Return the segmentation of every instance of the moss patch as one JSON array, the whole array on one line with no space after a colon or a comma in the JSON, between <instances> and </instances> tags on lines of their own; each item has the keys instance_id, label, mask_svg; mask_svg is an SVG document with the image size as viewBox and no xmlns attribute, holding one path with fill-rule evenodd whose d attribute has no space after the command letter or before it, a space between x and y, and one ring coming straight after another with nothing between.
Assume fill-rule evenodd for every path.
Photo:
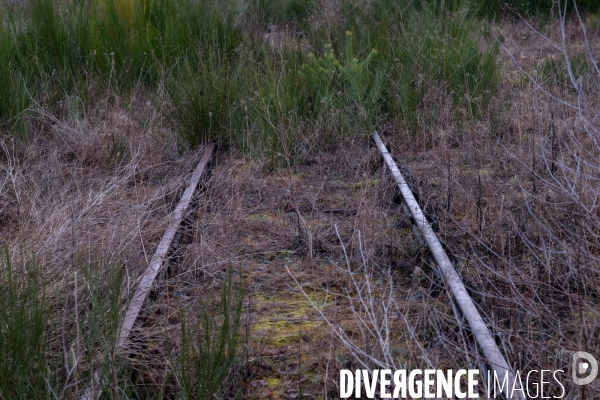
<instances>
[{"instance_id":1,"label":"moss patch","mask_svg":"<svg viewBox=\"0 0 600 400\"><path fill-rule=\"evenodd\" d=\"M305 297L300 293L279 293L271 297L263 293L259 293L255 295L253 301L257 309L262 310L260 318L252 326L251 331L251 335L260 340L264 344L271 348L278 348L285 347L298 343L302 335L307 333L323 324L315 317L310 319L310 315L314 313L314 309ZM323 302L315 297L312 302Z\"/></svg>"}]
</instances>

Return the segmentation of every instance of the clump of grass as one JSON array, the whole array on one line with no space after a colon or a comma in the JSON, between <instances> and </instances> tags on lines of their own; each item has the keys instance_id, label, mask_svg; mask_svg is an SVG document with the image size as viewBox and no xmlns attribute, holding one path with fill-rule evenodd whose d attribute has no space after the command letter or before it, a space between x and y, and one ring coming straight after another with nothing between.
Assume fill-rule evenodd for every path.
<instances>
[{"instance_id":1,"label":"clump of grass","mask_svg":"<svg viewBox=\"0 0 600 400\"><path fill-rule=\"evenodd\" d=\"M45 399L83 390L98 367L101 371L103 389L113 394L125 387L122 383L120 363L113 357L112 342L120 320L120 292L121 278L119 274L106 277L102 268L93 273L89 270L80 282L75 276L73 296L60 289L50 297L46 288L59 286L58 282L51 282L35 259L16 266L5 249L0 278L5 284L6 290L0 294L0 395L6 399L17 399L26 398Z\"/></svg>"},{"instance_id":2,"label":"clump of grass","mask_svg":"<svg viewBox=\"0 0 600 400\"><path fill-rule=\"evenodd\" d=\"M193 62L183 61L177 74L169 80L171 84L166 87L169 97L170 118L180 135L191 147L210 141L217 141L221 143L228 143L230 138L229 132L230 128L229 122L232 107L239 95L239 83L238 79L239 67L229 56L220 54L216 52L209 52Z\"/></svg>"},{"instance_id":3,"label":"clump of grass","mask_svg":"<svg viewBox=\"0 0 600 400\"><path fill-rule=\"evenodd\" d=\"M123 276L121 269L116 266L105 265L87 266L81 278L75 277L73 298L67 303L72 306L70 323L73 328L68 331L75 332L73 336L67 334L67 340L72 340L73 346L79 349L81 360L88 367L79 371L84 387L91 385L92 392L96 390L111 394L113 399L120 397L119 392L129 393L133 391L124 368L125 362L115 353L117 336L121 321L121 287ZM78 294L75 289L82 287L88 289ZM94 376L98 372L100 378L97 383Z\"/></svg>"},{"instance_id":4,"label":"clump of grass","mask_svg":"<svg viewBox=\"0 0 600 400\"><path fill-rule=\"evenodd\" d=\"M250 107L248 128L242 126L240 130L252 132L243 138L251 150L268 159L272 165L304 160L315 148L324 149L345 137L360 137L374 127L381 115L383 99L383 69L373 69L374 60L379 56L377 50L373 49L360 58L353 51L354 35L347 31L345 50L342 55L336 55L331 44L327 45L321 55L315 52L304 53L296 48L289 49L279 55L265 52L263 64L254 71L256 88L248 103ZM317 132L313 137L310 132Z\"/></svg>"},{"instance_id":5,"label":"clump of grass","mask_svg":"<svg viewBox=\"0 0 600 400\"><path fill-rule=\"evenodd\" d=\"M256 87L255 96L252 97L250 103L249 117L254 126L250 131L249 149L256 154L267 159L271 167L282 165L285 160L290 161L298 160L300 153L297 148L302 138L301 132L303 123L308 115L308 97L303 78L300 74L299 59L291 54L280 60L274 57L266 58L265 67L255 71Z\"/></svg>"},{"instance_id":6,"label":"clump of grass","mask_svg":"<svg viewBox=\"0 0 600 400\"><path fill-rule=\"evenodd\" d=\"M571 84L566 64L564 60L551 57L546 57L543 61L539 62L536 71L541 83L551 86L571 86ZM577 79L585 77L587 82L588 78L591 74L588 73L588 65L587 60L583 57L574 56L570 61L572 72L574 76Z\"/></svg>"},{"instance_id":7,"label":"clump of grass","mask_svg":"<svg viewBox=\"0 0 600 400\"><path fill-rule=\"evenodd\" d=\"M181 348L174 372L179 389L179 395L181 399L212 399L222 390L227 377L232 373L232 369L237 359L238 345L240 334L243 294L240 287L236 288L232 281L232 275L231 270L225 279L219 304L215 309L210 309L211 305L206 303L206 308L200 312L197 319L189 326L184 315L181 319Z\"/></svg>"},{"instance_id":8,"label":"clump of grass","mask_svg":"<svg viewBox=\"0 0 600 400\"><path fill-rule=\"evenodd\" d=\"M254 0L249 3L253 13L257 15L259 19L268 23L281 23L302 22L309 14L310 7L312 6L313 0L287 0L283 1L273 0Z\"/></svg>"},{"instance_id":9,"label":"clump of grass","mask_svg":"<svg viewBox=\"0 0 600 400\"><path fill-rule=\"evenodd\" d=\"M0 271L5 290L0 295L0 397L7 399L33 398L37 399L56 398L72 395L81 395L89 383L94 381L93 375L98 369L101 377L99 389L118 397L117 392L132 392L123 370L124 363L117 359L113 350L118 326L120 322L122 277L118 270L109 266L100 266L93 271L87 267L82 280L75 275L72 285L72 294L66 291L62 281L52 281L34 259L16 266L12 261L6 249Z\"/></svg>"},{"instance_id":10,"label":"clump of grass","mask_svg":"<svg viewBox=\"0 0 600 400\"><path fill-rule=\"evenodd\" d=\"M361 61L354 53L354 34L347 30L345 47L342 63L335 55L331 45L326 46L325 53L322 57L316 57L313 53L309 53L302 70L309 89L314 94L313 109L314 113L327 112L328 107L342 109L352 121L348 121L350 126L358 123L357 129L368 132L375 124L380 116L383 90L383 77L385 72L381 67L375 70L371 68L373 61L378 55L378 50L372 49Z\"/></svg>"},{"instance_id":11,"label":"clump of grass","mask_svg":"<svg viewBox=\"0 0 600 400\"><path fill-rule=\"evenodd\" d=\"M574 1L564 0L559 1L537 0L471 0L471 5L478 15L492 19L497 20L515 11L521 13L531 16L536 16L561 13L565 11L569 14L574 14ZM580 11L589 12L597 12L600 8L600 3L593 0L577 0L577 6Z\"/></svg>"},{"instance_id":12,"label":"clump of grass","mask_svg":"<svg viewBox=\"0 0 600 400\"><path fill-rule=\"evenodd\" d=\"M17 62L17 52L11 32L8 26L4 22L0 27L0 129L2 129L2 125L20 113L26 108L27 100L25 88L23 84L23 77L21 72L15 69L15 65ZM4 21L7 17L0 7L0 21Z\"/></svg>"},{"instance_id":13,"label":"clump of grass","mask_svg":"<svg viewBox=\"0 0 600 400\"><path fill-rule=\"evenodd\" d=\"M173 66L187 62L194 64L208 52L231 53L241 41L240 30L234 27L232 8L217 2L206 2L150 0L138 0L126 2L105 1L88 3L64 3L51 0L33 0L23 10L9 11L3 17L3 25L0 29L0 51L3 56L0 66L2 81L0 92L3 98L14 92L17 96L0 106L0 118L6 122L26 106L23 95L23 85L41 106L58 113L56 106L64 96L76 92L88 95L86 103L95 100L88 90L90 86L101 84L118 94L126 94L139 85L154 88L164 76L164 70L172 71Z\"/></svg>"},{"instance_id":14,"label":"clump of grass","mask_svg":"<svg viewBox=\"0 0 600 400\"><path fill-rule=\"evenodd\" d=\"M34 263L26 264L19 267L14 266L7 250L4 250L3 261L0 265L0 279L2 279L4 289L0 294L0 395L5 399L24 398L49 398L56 379L48 368L47 349L47 327L49 323L48 308L41 275L39 270Z\"/></svg>"},{"instance_id":15,"label":"clump of grass","mask_svg":"<svg viewBox=\"0 0 600 400\"><path fill-rule=\"evenodd\" d=\"M479 36L475 33L481 31L482 25L471 17L467 9L439 16L437 11L426 8L420 12L411 13L404 21L405 34L393 40L393 67L392 72L394 84L389 94L389 107L407 127L413 130L430 124L423 101L431 90L441 90L443 95L451 98L455 116L461 119L479 117L486 108L498 84L498 70L496 60L498 49L496 44L480 49Z\"/></svg>"},{"instance_id":16,"label":"clump of grass","mask_svg":"<svg viewBox=\"0 0 600 400\"><path fill-rule=\"evenodd\" d=\"M157 398L163 393L144 386L137 387L135 371L130 368L126 359L116 351L117 334L121 323L122 300L121 291L123 276L120 266L100 265L84 266L82 274L75 274L72 281L66 285L61 281L51 282L37 262L31 261L18 266L13 263L6 249L1 265L0 274L5 289L0 295L0 396L4 399L33 398L37 399L74 397L78 398L88 389L93 393L103 393L113 398L153 393L152 398ZM243 296L242 287L233 283L230 273L224 283L220 300L215 307L208 301L201 313L191 318L182 317L181 351L170 360L177 383L176 391L185 399L198 398L209 399L222 389L237 359ZM187 320L195 321L189 327Z\"/></svg>"},{"instance_id":17,"label":"clump of grass","mask_svg":"<svg viewBox=\"0 0 600 400\"><path fill-rule=\"evenodd\" d=\"M425 2L394 4L386 0L378 0L363 6L333 3L327 6L344 17L333 23L319 14L321 5L309 1L253 2L244 10L232 2L205 2L153 0L111 1L66 4L52 0L35 0L22 10L11 11L3 26L0 50L7 55L0 66L3 81L0 93L17 93L0 111L6 121L27 107L29 92L37 104L60 116L64 98L76 96L84 107L95 100L96 86L105 87L116 96L126 96L137 86L153 92L159 87L166 87L169 118L186 143L192 146L211 140L239 146L274 163L276 158L289 160L304 159L316 142L327 146L342 137L359 137L388 115L413 129L429 118L422 102L432 88L442 85L461 118L478 117L485 109L496 82L495 47L481 50L476 32L480 27L470 11L455 2L438 4ZM238 12L260 15L263 22L286 24L297 20L295 37L297 42L282 49L269 48L254 25L242 25ZM386 97L385 80L391 78L395 85ZM309 138L304 131L309 128L319 133ZM241 39L245 28L248 39ZM319 22L323 17L328 25Z\"/></svg>"}]
</instances>

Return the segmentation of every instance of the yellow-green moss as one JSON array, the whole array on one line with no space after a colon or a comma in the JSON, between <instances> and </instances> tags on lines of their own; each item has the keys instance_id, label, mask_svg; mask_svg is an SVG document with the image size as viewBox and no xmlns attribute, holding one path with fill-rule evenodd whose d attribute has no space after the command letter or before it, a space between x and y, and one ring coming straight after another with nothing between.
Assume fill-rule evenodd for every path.
<instances>
[{"instance_id":1,"label":"yellow-green moss","mask_svg":"<svg viewBox=\"0 0 600 400\"><path fill-rule=\"evenodd\" d=\"M320 325L318 321L304 319L313 308L304 295L297 293L290 293L288 292L270 297L262 293L256 294L253 300L257 308L263 310L263 314L259 319L252 327L251 334L262 336L261 341L268 346L277 348L291 345L298 342L302 333L310 330ZM318 299L318 296L314 295L312 301L318 304L324 301ZM325 302L326 305L333 304Z\"/></svg>"},{"instance_id":2,"label":"yellow-green moss","mask_svg":"<svg viewBox=\"0 0 600 400\"><path fill-rule=\"evenodd\" d=\"M374 187L379 181L379 179L368 179L366 180L354 183L351 186L352 189L358 190L358 189Z\"/></svg>"}]
</instances>

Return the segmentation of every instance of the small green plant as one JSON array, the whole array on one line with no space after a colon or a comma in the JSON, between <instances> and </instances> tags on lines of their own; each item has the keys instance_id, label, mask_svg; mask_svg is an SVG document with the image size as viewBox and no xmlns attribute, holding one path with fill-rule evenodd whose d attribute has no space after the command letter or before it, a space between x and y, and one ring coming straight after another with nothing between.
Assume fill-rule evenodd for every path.
<instances>
[{"instance_id":1,"label":"small green plant","mask_svg":"<svg viewBox=\"0 0 600 400\"><path fill-rule=\"evenodd\" d=\"M249 114L252 133L246 143L250 150L267 159L271 167L301 161L315 148L323 149L337 142L341 137L360 136L368 132L381 117L384 69L374 69L373 65L378 53L374 48L361 58L356 56L353 47L354 38L352 32L347 32L345 50L342 56L337 57L331 44L326 45L322 56L318 56L313 52L304 53L293 48L278 55L265 52L261 67L254 71L256 88L248 103L251 108ZM313 131L319 132L312 136Z\"/></svg>"},{"instance_id":2,"label":"small green plant","mask_svg":"<svg viewBox=\"0 0 600 400\"><path fill-rule=\"evenodd\" d=\"M240 329L243 294L240 287L236 287L232 282L232 275L231 270L225 279L219 304L216 308L212 309L213 304L207 304L205 309L199 315L196 321L189 326L184 315L181 319L181 348L175 371L175 377L180 391L179 396L182 400L193 399L213 399L221 389L227 377L232 373L232 369L236 361L237 347L240 336Z\"/></svg>"},{"instance_id":3,"label":"small green plant","mask_svg":"<svg viewBox=\"0 0 600 400\"><path fill-rule=\"evenodd\" d=\"M272 23L279 23L300 22L307 17L310 6L311 7L313 0L253 0L250 4L254 11L261 20Z\"/></svg>"},{"instance_id":4,"label":"small green plant","mask_svg":"<svg viewBox=\"0 0 600 400\"><path fill-rule=\"evenodd\" d=\"M200 57L193 63L185 60L173 78L172 84L168 85L167 90L169 97L170 116L181 137L190 145L194 146L212 141L228 144L229 140L229 122L232 105L239 96L238 65L226 55L220 55L217 51L212 51Z\"/></svg>"},{"instance_id":5,"label":"small green plant","mask_svg":"<svg viewBox=\"0 0 600 400\"><path fill-rule=\"evenodd\" d=\"M537 72L541 79L541 82L546 85L565 85L569 87L572 86L565 61L566 60L559 58L547 57L538 64ZM588 69L587 61L584 57L579 56L570 58L571 69L576 80L585 76Z\"/></svg>"},{"instance_id":6,"label":"small green plant","mask_svg":"<svg viewBox=\"0 0 600 400\"><path fill-rule=\"evenodd\" d=\"M27 101L24 83L25 78L20 71L15 68L17 64L17 50L10 30L4 23L0 27L0 127L21 113L27 106ZM6 16L0 7L0 20L4 21Z\"/></svg>"},{"instance_id":7,"label":"small green plant","mask_svg":"<svg viewBox=\"0 0 600 400\"><path fill-rule=\"evenodd\" d=\"M0 266L0 280L4 289L0 294L0 397L4 399L39 399L58 398L77 393L82 394L87 384L94 381L92 377L96 371L100 371L100 389L118 399L118 393L132 393L122 362L117 359L113 350L120 319L121 302L120 289L122 278L118 268L101 264L93 273L90 267L78 278L76 274L70 291L65 291L64 281L51 281L34 258L16 266L5 249Z\"/></svg>"},{"instance_id":8,"label":"small green plant","mask_svg":"<svg viewBox=\"0 0 600 400\"><path fill-rule=\"evenodd\" d=\"M55 0L33 0L16 11L1 8L0 46L0 124L9 120L26 108L32 100L48 111L60 116L62 100L76 93L84 102L84 106L94 100L94 87L100 87L118 95L126 95L141 85L150 89L155 88L163 78L178 70L177 65L195 65L206 60L211 51L224 57L234 52L241 42L241 31L234 24L234 15L232 5L214 1L195 2L190 0L145 0L77 2L66 3Z\"/></svg>"},{"instance_id":9,"label":"small green plant","mask_svg":"<svg viewBox=\"0 0 600 400\"><path fill-rule=\"evenodd\" d=\"M473 0L463 1L463 4L467 4L480 16L495 20L515 12L532 16L547 16L552 13L557 13L559 8L562 13L565 8L568 14L574 13L574 1L568 0ZM595 12L600 10L600 3L594 0L577 0L577 7L580 12Z\"/></svg>"},{"instance_id":10,"label":"small green plant","mask_svg":"<svg viewBox=\"0 0 600 400\"><path fill-rule=\"evenodd\" d=\"M120 398L119 392L131 392L123 360L119 358L115 351L121 320L121 293L120 289L123 278L121 269L115 266L100 264L92 266L87 266L79 282L75 282L74 288L86 288L80 293L74 291L71 312L71 322L75 336L69 337L73 341L73 345L81 351L80 357L88 366L87 370L82 370L81 374L86 377L83 381L87 384L94 383L94 373L99 372L99 386L91 389L111 394L112 398ZM74 296L81 296L75 301Z\"/></svg>"},{"instance_id":11,"label":"small green plant","mask_svg":"<svg viewBox=\"0 0 600 400\"><path fill-rule=\"evenodd\" d=\"M349 112L348 116L356 116L360 125L358 129L368 130L373 127L380 115L380 109L382 101L384 71L380 68L375 71L369 69L378 53L377 49L372 49L362 61L355 56L352 32L347 30L343 64L336 58L331 45L326 45L324 57L316 57L313 53L309 53L302 70L306 82L311 93L315 95L313 102L313 113L326 112L328 108L333 107Z\"/></svg>"},{"instance_id":12,"label":"small green plant","mask_svg":"<svg viewBox=\"0 0 600 400\"><path fill-rule=\"evenodd\" d=\"M257 55L248 55L242 62L256 66L246 73L246 79L249 84L246 88L247 94L243 100L243 107L238 109L240 125L236 130L246 133L238 135L238 141L244 149L255 156L265 159L268 168L275 168L282 165L285 161L292 162L296 160L298 155L296 147L302 138L302 127L306 120L308 113L307 91L300 73L301 55L292 50L276 55L264 49Z\"/></svg>"}]
</instances>

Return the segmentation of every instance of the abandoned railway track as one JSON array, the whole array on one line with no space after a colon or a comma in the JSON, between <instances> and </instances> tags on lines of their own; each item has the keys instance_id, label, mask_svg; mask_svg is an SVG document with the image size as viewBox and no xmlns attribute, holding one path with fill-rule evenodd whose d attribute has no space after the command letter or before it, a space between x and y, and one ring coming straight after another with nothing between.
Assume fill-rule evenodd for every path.
<instances>
[{"instance_id":1,"label":"abandoned railway track","mask_svg":"<svg viewBox=\"0 0 600 400\"><path fill-rule=\"evenodd\" d=\"M374 185L387 183L368 179L359 183L349 183L333 189L336 198L321 203L317 199L325 189L312 177L281 176L280 188L260 187L269 194L254 193L243 186L250 181L253 172L241 168L247 179L232 181L225 192L219 179L231 178L235 171L220 171L208 191L213 191L198 204L198 210L190 210L190 204L200 178L213 154L214 144L205 146L200 162L187 182L187 187L171 217L170 222L130 301L117 339L116 352L125 352L137 322L143 330L139 317L145 308L153 308L148 303L148 297L166 265L166 258L184 217L192 211L196 216L193 238L187 246L195 249L179 259L182 271L189 267L190 257L194 268L202 269L204 264L225 265L227 257L215 256L216 250L206 245L205 235L215 235L217 240L230 242L227 252L235 248L240 256L236 259L249 281L245 286L252 294L246 305L246 313L256 315L248 320L246 327L248 340L257 340L259 351L246 350L246 367L250 371L246 390L255 398L279 396L293 398L297 392L282 388L285 377L293 372L277 369L282 367L278 359L289 360L290 355L312 341L301 337L307 333L322 340L326 335L318 317L334 292L340 293L346 290L337 275L339 269L327 267L335 263L329 256L336 251L333 241L354 240L339 234L338 224L352 226L370 210L356 206L352 193L367 194ZM414 224L414 232L421 244L428 247L434 273L443 283L451 309L484 378L493 371L496 377L509 382L502 395L507 399L523 399L519 394L511 397L508 391L515 378L510 366L497 345L496 340L482 317L401 173L376 131L373 140L402 197L403 210ZM290 284L282 284L288 275L283 269L273 269L273 263L283 263L290 274L305 275L304 279L317 279L326 290L309 296L307 304L299 294L290 294ZM308 258L314 267L318 253L329 255L321 257L322 270L308 271L293 257ZM88 400L99 398L98 371L82 398ZM244 194L253 193L245 202L253 206L243 215L233 205ZM302 367L303 357L299 356L296 382L301 387L308 374ZM290 189L294 181L306 183L306 192L299 194ZM174 291L178 299L203 295L184 295L180 293L194 293L195 288ZM340 313L336 317L338 321L357 321L356 315ZM272 212L260 205L270 199L274 202ZM386 211L382 209L377 216L386 226ZM320 302L318 314L308 309ZM282 295L273 292L284 287L287 292ZM268 374L279 378L263 379ZM348 176L348 183L355 178ZM335 225L335 236L331 227Z\"/></svg>"}]
</instances>

